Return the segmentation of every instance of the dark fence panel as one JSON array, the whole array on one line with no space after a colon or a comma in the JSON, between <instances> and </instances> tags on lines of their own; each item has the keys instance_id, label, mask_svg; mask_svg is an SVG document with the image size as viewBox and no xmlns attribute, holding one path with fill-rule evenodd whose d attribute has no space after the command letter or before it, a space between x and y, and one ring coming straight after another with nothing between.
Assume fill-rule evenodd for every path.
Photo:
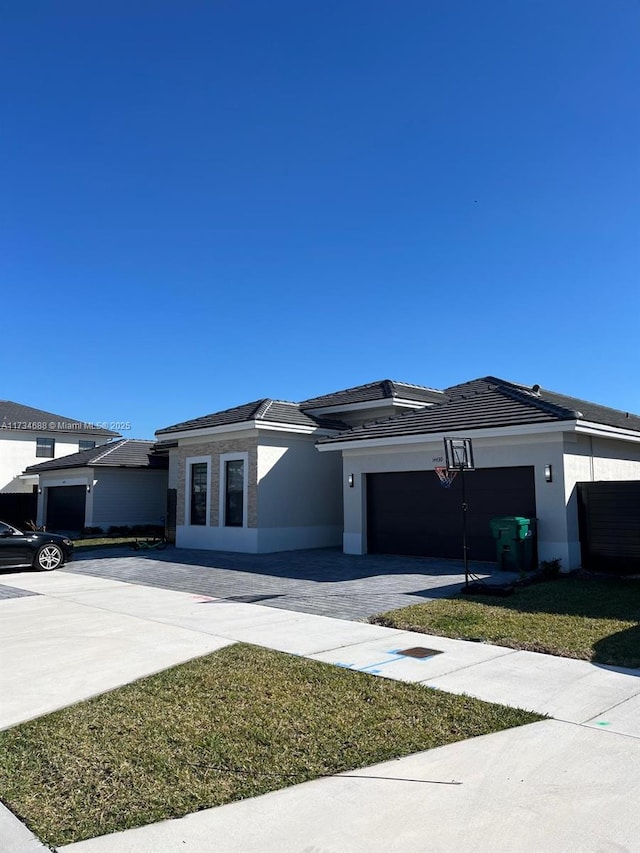
<instances>
[{"instance_id":1,"label":"dark fence panel","mask_svg":"<svg viewBox=\"0 0 640 853\"><path fill-rule=\"evenodd\" d=\"M23 528L26 522L31 521L35 522L37 514L37 494L33 493L0 493L0 520L13 525L19 528Z\"/></svg>"},{"instance_id":2,"label":"dark fence panel","mask_svg":"<svg viewBox=\"0 0 640 853\"><path fill-rule=\"evenodd\" d=\"M580 535L583 568L593 571L604 571L619 574L635 574L640 572L640 481L617 481L577 483Z\"/></svg>"},{"instance_id":3,"label":"dark fence panel","mask_svg":"<svg viewBox=\"0 0 640 853\"><path fill-rule=\"evenodd\" d=\"M176 539L177 493L177 489L168 489L167 494L167 508L165 528L165 537L169 543L175 544Z\"/></svg>"}]
</instances>

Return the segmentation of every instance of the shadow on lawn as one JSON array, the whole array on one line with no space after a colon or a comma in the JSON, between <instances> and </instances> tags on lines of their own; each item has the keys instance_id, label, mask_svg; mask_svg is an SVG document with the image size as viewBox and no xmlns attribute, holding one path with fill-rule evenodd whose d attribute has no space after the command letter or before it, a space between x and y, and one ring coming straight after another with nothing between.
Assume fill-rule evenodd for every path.
<instances>
[{"instance_id":1,"label":"shadow on lawn","mask_svg":"<svg viewBox=\"0 0 640 853\"><path fill-rule=\"evenodd\" d=\"M482 596L468 596L474 601L520 612L541 613L640 622L640 580L630 579L573 576L538 584L517 588L513 597L497 598Z\"/></svg>"},{"instance_id":2,"label":"shadow on lawn","mask_svg":"<svg viewBox=\"0 0 640 853\"><path fill-rule=\"evenodd\" d=\"M607 636L593 644L594 655L591 661L595 664L607 665L608 667L621 668L628 674L640 676L640 625L636 625L626 629ZM636 669L631 673L629 669Z\"/></svg>"},{"instance_id":3,"label":"shadow on lawn","mask_svg":"<svg viewBox=\"0 0 640 853\"><path fill-rule=\"evenodd\" d=\"M492 598L485 596L470 596L469 598L479 603L506 610L526 613L545 614L589 619L637 623L605 636L593 643L592 663L627 668L640 668L640 581L636 579L619 578L572 576L534 585L517 588L514 595L508 598Z\"/></svg>"}]
</instances>

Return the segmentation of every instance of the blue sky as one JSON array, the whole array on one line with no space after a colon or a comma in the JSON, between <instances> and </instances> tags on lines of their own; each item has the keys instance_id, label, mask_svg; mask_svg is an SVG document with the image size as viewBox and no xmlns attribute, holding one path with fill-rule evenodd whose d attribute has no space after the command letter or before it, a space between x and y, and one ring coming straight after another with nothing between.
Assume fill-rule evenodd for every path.
<instances>
[{"instance_id":1,"label":"blue sky","mask_svg":"<svg viewBox=\"0 0 640 853\"><path fill-rule=\"evenodd\" d=\"M129 437L152 437L155 428L262 397L296 400L384 377L440 387L491 373L639 413L640 245L640 4L634 0L455 0L326 0L322 3L278 0L49 2L4 2L0 60L4 86L0 258L4 298L2 329L3 379L0 396L81 420L130 422Z\"/></svg>"}]
</instances>

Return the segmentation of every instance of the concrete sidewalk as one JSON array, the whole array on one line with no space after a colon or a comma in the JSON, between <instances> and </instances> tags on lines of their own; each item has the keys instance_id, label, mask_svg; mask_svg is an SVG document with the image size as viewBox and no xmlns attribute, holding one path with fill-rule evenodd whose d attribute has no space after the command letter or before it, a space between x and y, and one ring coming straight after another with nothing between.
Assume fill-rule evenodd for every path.
<instances>
[{"instance_id":1,"label":"concrete sidewalk","mask_svg":"<svg viewBox=\"0 0 640 853\"><path fill-rule=\"evenodd\" d=\"M174 820L62 847L63 853L366 853L554 853L637 852L640 833L638 770L640 742L551 720L454 744L335 777L318 780Z\"/></svg>"},{"instance_id":2,"label":"concrete sidewalk","mask_svg":"<svg viewBox=\"0 0 640 853\"><path fill-rule=\"evenodd\" d=\"M555 720L460 743L345 776L323 779L247 801L206 811L182 819L68 846L73 853L192 850L196 851L334 853L365 850L633 850L640 831L633 805L640 795L640 671L599 667L585 662L407 632L372 625L61 572L48 574L18 573L0 577L0 587L14 597L1 602L3 650L0 727L10 726L236 641L247 642L391 678L406 680L548 714ZM420 660L397 653L411 646L424 646L442 653ZM543 835L526 847L533 820L539 821ZM391 783L369 778L390 775L420 781ZM463 782L462 786L426 784L426 780ZM602 830L602 815L606 812L614 824Z\"/></svg>"}]
</instances>

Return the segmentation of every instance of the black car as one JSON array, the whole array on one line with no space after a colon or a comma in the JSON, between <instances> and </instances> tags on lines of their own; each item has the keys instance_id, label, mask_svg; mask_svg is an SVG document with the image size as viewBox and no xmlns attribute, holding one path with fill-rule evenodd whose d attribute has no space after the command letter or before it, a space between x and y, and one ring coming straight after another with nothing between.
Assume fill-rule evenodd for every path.
<instances>
[{"instance_id":1,"label":"black car","mask_svg":"<svg viewBox=\"0 0 640 853\"><path fill-rule=\"evenodd\" d=\"M37 531L28 531L24 532L4 522L0 522L0 568L12 568L31 567L43 571L50 571L60 567L63 563L72 559L73 555L73 544L71 540L61 535Z\"/></svg>"}]
</instances>

